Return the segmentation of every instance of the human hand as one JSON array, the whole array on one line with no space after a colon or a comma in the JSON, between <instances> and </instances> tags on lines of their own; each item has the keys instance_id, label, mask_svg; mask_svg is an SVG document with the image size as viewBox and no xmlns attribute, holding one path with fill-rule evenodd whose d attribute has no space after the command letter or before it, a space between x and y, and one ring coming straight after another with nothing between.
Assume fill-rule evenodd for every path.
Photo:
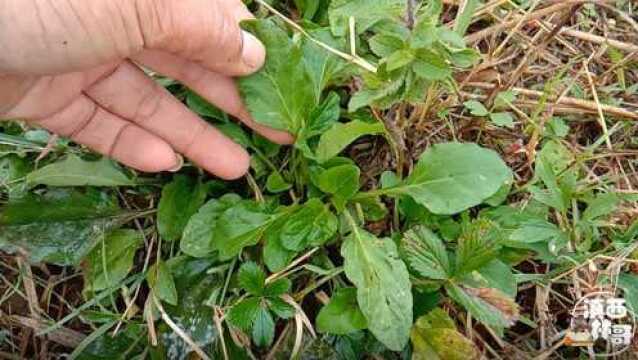
<instances>
[{"instance_id":1,"label":"human hand","mask_svg":"<svg viewBox=\"0 0 638 360\"><path fill-rule=\"evenodd\" d=\"M181 166L181 154L208 171L224 179L232 179L242 176L248 169L249 157L245 150L198 117L143 72L135 63L177 80L271 140L282 144L293 142L290 134L265 127L254 122L243 105L232 77L246 75L256 71L263 65L265 54L263 46L254 36L239 29L239 21L253 17L240 0L65 0L0 0L0 119L20 118L71 139L136 169L149 172L175 170Z\"/></svg>"}]
</instances>

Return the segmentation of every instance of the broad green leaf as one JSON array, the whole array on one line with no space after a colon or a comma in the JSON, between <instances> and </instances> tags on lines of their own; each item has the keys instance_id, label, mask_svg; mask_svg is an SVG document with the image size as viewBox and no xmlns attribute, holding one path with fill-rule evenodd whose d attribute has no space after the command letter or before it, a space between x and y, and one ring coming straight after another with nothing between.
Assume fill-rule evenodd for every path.
<instances>
[{"instance_id":1,"label":"broad green leaf","mask_svg":"<svg viewBox=\"0 0 638 360\"><path fill-rule=\"evenodd\" d=\"M485 203L491 206L496 206L500 205L506 201L510 193L512 186L514 182L513 175L499 188L497 192L485 200Z\"/></svg>"},{"instance_id":2,"label":"broad green leaf","mask_svg":"<svg viewBox=\"0 0 638 360\"><path fill-rule=\"evenodd\" d=\"M419 19L412 32L412 35L410 41L410 47L414 49L424 48L428 48L432 46L437 40L437 34L436 27L438 20L438 16L434 17L430 17L424 16Z\"/></svg>"},{"instance_id":3,"label":"broad green leaf","mask_svg":"<svg viewBox=\"0 0 638 360\"><path fill-rule=\"evenodd\" d=\"M460 50L453 50L449 51L449 59L452 63L454 65L458 67L464 68L468 68L475 65L480 59L480 54L476 51L472 49L464 49Z\"/></svg>"},{"instance_id":4,"label":"broad green leaf","mask_svg":"<svg viewBox=\"0 0 638 360\"><path fill-rule=\"evenodd\" d=\"M494 125L499 126L506 127L511 129L514 128L515 124L514 123L514 119L511 113L507 112L499 112L497 113L491 113L490 112L489 117L491 121Z\"/></svg>"},{"instance_id":5,"label":"broad green leaf","mask_svg":"<svg viewBox=\"0 0 638 360\"><path fill-rule=\"evenodd\" d=\"M477 116L487 116L489 113L488 109L481 103L475 100L469 100L463 103L464 107L468 109L472 115Z\"/></svg>"},{"instance_id":6,"label":"broad green leaf","mask_svg":"<svg viewBox=\"0 0 638 360\"><path fill-rule=\"evenodd\" d=\"M498 290L490 288L472 288L454 284L450 284L445 287L448 294L452 299L461 305L475 318L485 325L500 329L508 327L514 324L519 319L519 309L517 304L510 298Z\"/></svg>"},{"instance_id":7,"label":"broad green leaf","mask_svg":"<svg viewBox=\"0 0 638 360\"><path fill-rule=\"evenodd\" d=\"M327 131L321 135L319 143L316 151L317 161L321 163L331 159L336 156L355 140L364 135L374 135L383 134L385 131L384 125L380 123L369 123L358 120L354 120L347 123L336 123Z\"/></svg>"},{"instance_id":8,"label":"broad green leaf","mask_svg":"<svg viewBox=\"0 0 638 360\"><path fill-rule=\"evenodd\" d=\"M333 0L330 5L329 16L331 30L335 36L345 36L348 32L348 23L351 16L355 17L356 25L356 31L359 35L364 32L380 21L387 19L400 21L405 12L406 4L406 0Z\"/></svg>"},{"instance_id":9,"label":"broad green leaf","mask_svg":"<svg viewBox=\"0 0 638 360\"><path fill-rule=\"evenodd\" d=\"M74 155L70 154L64 159L29 173L26 177L27 183L31 186L41 185L56 186L93 186L102 187L131 186L136 185L136 182L130 179L123 173L121 169L117 168L112 161L106 158L102 158L97 161L90 161L84 160Z\"/></svg>"},{"instance_id":10,"label":"broad green leaf","mask_svg":"<svg viewBox=\"0 0 638 360\"><path fill-rule=\"evenodd\" d=\"M413 346L412 360L466 360L479 359L481 355L475 344L456 330L456 326L454 322L445 311L439 308L436 308L427 314L416 320L411 332L411 339Z\"/></svg>"},{"instance_id":11,"label":"broad green leaf","mask_svg":"<svg viewBox=\"0 0 638 360\"><path fill-rule=\"evenodd\" d=\"M279 214L273 214L265 209L263 205L250 201L244 200L234 205L222 213L215 223L215 230L213 233L212 243L215 249L219 250L221 259L229 259L239 254L244 247L254 245L259 241L264 233L268 228L279 216Z\"/></svg>"},{"instance_id":12,"label":"broad green leaf","mask_svg":"<svg viewBox=\"0 0 638 360\"><path fill-rule=\"evenodd\" d=\"M444 58L440 55L430 50L423 49L418 51L417 51L415 60L412 65L412 68L416 75L424 79L431 80L442 80L452 75L452 68L446 63Z\"/></svg>"},{"instance_id":13,"label":"broad green leaf","mask_svg":"<svg viewBox=\"0 0 638 360\"><path fill-rule=\"evenodd\" d=\"M261 299L257 297L250 297L239 302L232 307L227 314L227 318L230 323L244 331L250 330L260 310L260 305Z\"/></svg>"},{"instance_id":14,"label":"broad green leaf","mask_svg":"<svg viewBox=\"0 0 638 360\"><path fill-rule=\"evenodd\" d=\"M299 43L294 43L285 31L269 20L256 20L245 22L245 27L259 38L267 49L267 58L264 66L259 72L239 79L239 87L247 107L255 121L276 129L288 131L296 135L306 124L307 118L319 101L313 85L313 80L305 65L303 57L303 51Z\"/></svg>"},{"instance_id":15,"label":"broad green leaf","mask_svg":"<svg viewBox=\"0 0 638 360\"><path fill-rule=\"evenodd\" d=\"M304 134L306 137L310 137L322 134L332 127L338 120L341 112L340 105L340 98L338 94L334 92L330 92L319 106L316 107L310 115L308 126L305 130Z\"/></svg>"},{"instance_id":16,"label":"broad green leaf","mask_svg":"<svg viewBox=\"0 0 638 360\"><path fill-rule=\"evenodd\" d=\"M454 271L455 277L461 276L477 269L483 266L496 257L503 234L499 226L495 223L486 219L478 219L470 223L458 239L458 245L456 251L456 263Z\"/></svg>"},{"instance_id":17,"label":"broad green leaf","mask_svg":"<svg viewBox=\"0 0 638 360\"><path fill-rule=\"evenodd\" d=\"M415 58L415 52L411 49L401 49L391 54L383 60L387 67L387 71L392 71L398 69L407 65L411 63Z\"/></svg>"},{"instance_id":18,"label":"broad green leaf","mask_svg":"<svg viewBox=\"0 0 638 360\"><path fill-rule=\"evenodd\" d=\"M464 49L466 45L464 40L462 36L457 33L458 32L453 31L445 26L437 27L437 36L442 43L448 47L450 47L453 49ZM469 1L475 1L471 0Z\"/></svg>"},{"instance_id":19,"label":"broad green leaf","mask_svg":"<svg viewBox=\"0 0 638 360\"><path fill-rule=\"evenodd\" d=\"M308 126L301 131L295 142L295 147L300 150L305 157L311 159L315 159L315 152L311 147L309 140L327 131L339 119L341 110L340 105L340 97L332 91L310 114Z\"/></svg>"},{"instance_id":20,"label":"broad green leaf","mask_svg":"<svg viewBox=\"0 0 638 360\"><path fill-rule=\"evenodd\" d=\"M117 205L116 199L106 193L94 190L84 192L57 189L48 191L41 195L31 195L11 201L0 208L0 249L9 252L20 250L26 253L30 262L48 262L60 265L77 265L107 233L127 221Z\"/></svg>"},{"instance_id":21,"label":"broad green leaf","mask_svg":"<svg viewBox=\"0 0 638 360\"><path fill-rule=\"evenodd\" d=\"M315 246L321 245L332 237L337 232L338 221L335 215L318 199L311 199L300 209L288 217L280 232L281 244L287 249L293 251L301 251L310 245Z\"/></svg>"},{"instance_id":22,"label":"broad green leaf","mask_svg":"<svg viewBox=\"0 0 638 360\"><path fill-rule=\"evenodd\" d=\"M537 155L535 167L535 179L541 180L546 189L543 189L537 186L530 186L529 189L535 199L564 213L566 212L571 205L571 200L572 194L576 187L576 182L578 174L574 168L569 168L575 160L573 154L562 144L558 141L548 141Z\"/></svg>"},{"instance_id":23,"label":"broad green leaf","mask_svg":"<svg viewBox=\"0 0 638 360\"><path fill-rule=\"evenodd\" d=\"M370 48L374 53L380 57L387 57L396 52L400 51L404 46L404 39L396 35L386 34L376 34L369 39L369 44Z\"/></svg>"},{"instance_id":24,"label":"broad green leaf","mask_svg":"<svg viewBox=\"0 0 638 360\"><path fill-rule=\"evenodd\" d=\"M160 299L172 305L177 305L178 298L177 291L171 270L164 261L158 260L154 265L149 268L147 275L147 281L156 296Z\"/></svg>"},{"instance_id":25,"label":"broad green leaf","mask_svg":"<svg viewBox=\"0 0 638 360\"><path fill-rule=\"evenodd\" d=\"M271 272L278 272L287 266L294 258L297 252L286 249L281 243L281 232L283 227L286 222L286 218L281 218L274 223L268 230L265 235L265 245L263 249L263 258L266 265Z\"/></svg>"},{"instance_id":26,"label":"broad green leaf","mask_svg":"<svg viewBox=\"0 0 638 360\"><path fill-rule=\"evenodd\" d=\"M423 226L418 226L405 233L401 243L401 248L406 254L406 258L411 268L424 277L437 280L445 280L449 278L452 270L450 266L447 252L443 243L434 232Z\"/></svg>"},{"instance_id":27,"label":"broad green leaf","mask_svg":"<svg viewBox=\"0 0 638 360\"><path fill-rule=\"evenodd\" d=\"M194 257L204 257L209 256L214 252L215 248L213 241L213 235L215 228L216 221L222 213L241 200L239 196L235 194L227 194L218 199L212 199L202 206L189 220L184 230L182 239L180 243L180 247L183 252Z\"/></svg>"},{"instance_id":28,"label":"broad green leaf","mask_svg":"<svg viewBox=\"0 0 638 360\"><path fill-rule=\"evenodd\" d=\"M515 299L517 291L517 282L512 272L512 269L508 265L497 259L493 259L478 270L480 274L487 282L489 286L498 289L511 298Z\"/></svg>"},{"instance_id":29,"label":"broad green leaf","mask_svg":"<svg viewBox=\"0 0 638 360\"><path fill-rule=\"evenodd\" d=\"M402 99L402 94L401 90L405 90L405 81L408 72L403 69L405 71L397 71L399 74L386 81L377 78L376 76L368 75L368 78L372 78L371 82L374 82L374 86L366 86L361 90L351 96L348 106L348 111L353 112L363 107L371 105L384 109L389 107L398 101Z\"/></svg>"},{"instance_id":30,"label":"broad green leaf","mask_svg":"<svg viewBox=\"0 0 638 360\"><path fill-rule=\"evenodd\" d=\"M196 213L205 200L207 193L207 187L198 180L184 175L176 175L172 182L163 187L161 197L158 206L157 225L160 236L165 240L172 241L180 239L187 224L192 215Z\"/></svg>"},{"instance_id":31,"label":"broad green leaf","mask_svg":"<svg viewBox=\"0 0 638 360\"><path fill-rule=\"evenodd\" d=\"M263 293L265 284L266 276L262 269L261 270L255 262L250 261L243 263L239 270L238 275L239 285L249 293L253 295L259 296Z\"/></svg>"},{"instance_id":32,"label":"broad green leaf","mask_svg":"<svg viewBox=\"0 0 638 360\"><path fill-rule=\"evenodd\" d=\"M511 178L511 171L494 151L482 148L475 144L469 143L452 143L435 144L423 153L413 171L402 183L392 188L384 189L384 193L391 195L408 195L418 203L424 206L434 214L454 214L479 204L497 192L502 185Z\"/></svg>"},{"instance_id":33,"label":"broad green leaf","mask_svg":"<svg viewBox=\"0 0 638 360\"><path fill-rule=\"evenodd\" d=\"M509 107L516 99L517 94L513 91L503 91L498 93L494 100L494 108L497 109L509 109Z\"/></svg>"},{"instance_id":34,"label":"broad green leaf","mask_svg":"<svg viewBox=\"0 0 638 360\"><path fill-rule=\"evenodd\" d=\"M320 189L325 192L333 195L333 201L340 211L345 207L345 203L355 195L358 191L360 186L359 182L360 170L356 165L341 165L339 166L335 166L321 172L317 177L317 184Z\"/></svg>"},{"instance_id":35,"label":"broad green leaf","mask_svg":"<svg viewBox=\"0 0 638 360\"><path fill-rule=\"evenodd\" d=\"M322 307L317 316L316 321L317 332L344 335L367 327L367 323L365 318L357 304L357 292L355 288L341 288L334 293L329 303Z\"/></svg>"},{"instance_id":36,"label":"broad green leaf","mask_svg":"<svg viewBox=\"0 0 638 360\"><path fill-rule=\"evenodd\" d=\"M347 278L357 287L357 301L362 312L367 320L369 330L374 334L377 339L390 349L396 351L401 351L407 343L412 322L412 301L411 284L406 266L398 257L396 246L391 239L379 239L372 234L362 229L354 228L351 233L344 241L341 249L341 253L344 259L344 267Z\"/></svg>"},{"instance_id":37,"label":"broad green leaf","mask_svg":"<svg viewBox=\"0 0 638 360\"><path fill-rule=\"evenodd\" d=\"M275 326L274 321L268 309L262 305L259 309L254 320L252 332L252 338L256 346L263 347L270 346L274 338L275 332Z\"/></svg>"},{"instance_id":38,"label":"broad green leaf","mask_svg":"<svg viewBox=\"0 0 638 360\"><path fill-rule=\"evenodd\" d=\"M274 171L267 177L266 188L270 193L278 193L283 192L291 188L293 186L289 183L288 183L278 171Z\"/></svg>"},{"instance_id":39,"label":"broad green leaf","mask_svg":"<svg viewBox=\"0 0 638 360\"><path fill-rule=\"evenodd\" d=\"M616 193L602 193L604 194L599 194L589 201L586 209L582 215L582 219L586 221L593 221L601 217L608 216L615 210L621 199Z\"/></svg>"},{"instance_id":40,"label":"broad green leaf","mask_svg":"<svg viewBox=\"0 0 638 360\"><path fill-rule=\"evenodd\" d=\"M552 241L564 237L565 235L557 226L545 220L538 219L536 220L530 220L522 223L520 227L512 232L509 237L510 241L525 243L544 242Z\"/></svg>"},{"instance_id":41,"label":"broad green leaf","mask_svg":"<svg viewBox=\"0 0 638 360\"><path fill-rule=\"evenodd\" d=\"M302 45L303 57L305 67L312 81L313 87L313 92L316 100L320 100L322 91L335 80L342 77L347 72L349 64L316 43L307 39L303 39ZM310 35L324 44L328 45L335 49L345 52L347 43L340 38L334 37L328 28L321 28L308 31Z\"/></svg>"},{"instance_id":42,"label":"broad green leaf","mask_svg":"<svg viewBox=\"0 0 638 360\"><path fill-rule=\"evenodd\" d=\"M143 236L139 231L126 229L122 229L113 231L106 235L88 255L84 260L84 266L86 270L86 277L91 290L98 291L115 286L123 280L132 268L134 256L137 250L143 241Z\"/></svg>"},{"instance_id":43,"label":"broad green leaf","mask_svg":"<svg viewBox=\"0 0 638 360\"><path fill-rule=\"evenodd\" d=\"M570 130L570 126L563 119L559 117L553 117L546 123L545 130L546 135L554 136L561 138L567 136Z\"/></svg>"}]
</instances>

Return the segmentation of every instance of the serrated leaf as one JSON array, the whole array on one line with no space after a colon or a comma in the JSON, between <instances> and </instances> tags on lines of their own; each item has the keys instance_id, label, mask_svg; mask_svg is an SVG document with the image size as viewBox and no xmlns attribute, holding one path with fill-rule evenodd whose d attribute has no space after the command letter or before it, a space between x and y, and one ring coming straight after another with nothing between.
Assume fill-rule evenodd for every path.
<instances>
[{"instance_id":1,"label":"serrated leaf","mask_svg":"<svg viewBox=\"0 0 638 360\"><path fill-rule=\"evenodd\" d=\"M444 310L436 308L427 314L416 320L411 332L411 338L413 346L412 360L466 360L479 359L481 354L475 344L457 331L454 322Z\"/></svg>"},{"instance_id":2,"label":"serrated leaf","mask_svg":"<svg viewBox=\"0 0 638 360\"><path fill-rule=\"evenodd\" d=\"M207 187L198 180L182 175L176 175L172 182L163 187L162 192L158 206L157 225L159 233L165 240L172 241L182 238L182 234L191 216L196 213L205 200L207 193Z\"/></svg>"},{"instance_id":3,"label":"serrated leaf","mask_svg":"<svg viewBox=\"0 0 638 360\"><path fill-rule=\"evenodd\" d=\"M380 239L362 229L354 228L350 235L344 241L341 249L341 253L344 259L344 269L347 276L357 288L357 301L362 312L367 320L369 329L375 337L391 350L398 351L403 349L409 338L409 333L412 322L412 303L411 284L406 266L398 257L396 247L393 241L389 239Z\"/></svg>"},{"instance_id":4,"label":"serrated leaf","mask_svg":"<svg viewBox=\"0 0 638 360\"><path fill-rule=\"evenodd\" d=\"M11 201L0 208L0 249L7 252L14 252L19 249L26 253L30 262L48 262L60 265L76 265L109 231L127 221L117 205L116 199L106 193L95 190L84 192L56 189L48 191L41 195L31 195Z\"/></svg>"},{"instance_id":5,"label":"serrated leaf","mask_svg":"<svg viewBox=\"0 0 638 360\"><path fill-rule=\"evenodd\" d=\"M354 288L341 288L334 293L329 303L322 307L317 316L316 321L317 331L324 333L343 335L359 330L367 328L367 322L357 303L357 290Z\"/></svg>"},{"instance_id":6,"label":"serrated leaf","mask_svg":"<svg viewBox=\"0 0 638 360\"><path fill-rule=\"evenodd\" d=\"M354 141L360 137L367 135L374 135L383 134L385 131L384 125L380 123L368 123L358 120L354 120L347 123L336 123L327 131L321 135L316 153L318 162L322 163L331 159L336 156Z\"/></svg>"},{"instance_id":7,"label":"serrated leaf","mask_svg":"<svg viewBox=\"0 0 638 360\"><path fill-rule=\"evenodd\" d=\"M158 260L154 265L149 268L147 275L147 281L156 296L161 300L173 305L177 305L178 298L176 286L170 269L164 261Z\"/></svg>"},{"instance_id":8,"label":"serrated leaf","mask_svg":"<svg viewBox=\"0 0 638 360\"><path fill-rule=\"evenodd\" d=\"M442 56L432 51L426 49L422 49L416 52L416 57L412 64L412 68L415 74L419 77L428 80L442 80L452 75L452 68L447 64Z\"/></svg>"},{"instance_id":9,"label":"serrated leaf","mask_svg":"<svg viewBox=\"0 0 638 360\"><path fill-rule=\"evenodd\" d=\"M479 61L480 57L480 53L472 49L464 49L460 50L453 50L449 51L449 59L455 66L463 68L468 68L475 65Z\"/></svg>"},{"instance_id":10,"label":"serrated leaf","mask_svg":"<svg viewBox=\"0 0 638 360\"><path fill-rule=\"evenodd\" d=\"M411 63L415 58L415 52L411 49L401 49L391 54L383 60L385 63L388 71L392 71L398 69L407 65Z\"/></svg>"},{"instance_id":11,"label":"serrated leaf","mask_svg":"<svg viewBox=\"0 0 638 360\"><path fill-rule=\"evenodd\" d=\"M209 256L214 252L215 248L213 241L213 236L216 222L219 217L225 211L241 200L239 196L235 194L227 194L218 199L212 199L202 206L189 220L184 230L182 239L180 243L180 249L185 253L194 257L205 257Z\"/></svg>"},{"instance_id":12,"label":"serrated leaf","mask_svg":"<svg viewBox=\"0 0 638 360\"><path fill-rule=\"evenodd\" d=\"M463 103L464 107L468 109L472 115L477 116L487 116L489 113L488 109L481 103L475 100L469 100Z\"/></svg>"},{"instance_id":13,"label":"serrated leaf","mask_svg":"<svg viewBox=\"0 0 638 360\"><path fill-rule=\"evenodd\" d=\"M87 256L84 260L84 266L86 270L86 277L92 291L97 291L112 287L116 285L125 278L133 266L133 261L135 253L143 241L143 236L139 231L121 229L108 233Z\"/></svg>"},{"instance_id":14,"label":"serrated leaf","mask_svg":"<svg viewBox=\"0 0 638 360\"><path fill-rule=\"evenodd\" d=\"M84 160L74 155L70 154L64 159L29 173L26 177L27 183L31 186L41 185L54 186L92 186L101 187L132 186L137 184L132 180L120 169L116 167L112 161L106 158L102 158L97 161L90 161Z\"/></svg>"},{"instance_id":15,"label":"serrated leaf","mask_svg":"<svg viewBox=\"0 0 638 360\"><path fill-rule=\"evenodd\" d=\"M445 280L449 278L451 271L447 252L443 243L438 236L424 226L418 226L405 233L401 243L401 248L406 254L406 258L411 268L424 277L437 280Z\"/></svg>"},{"instance_id":16,"label":"serrated leaf","mask_svg":"<svg viewBox=\"0 0 638 360\"><path fill-rule=\"evenodd\" d=\"M282 298L275 297L268 298L269 305L269 309L279 317L279 318L286 319L292 318L296 314L296 309L291 305L281 299Z\"/></svg>"},{"instance_id":17,"label":"serrated leaf","mask_svg":"<svg viewBox=\"0 0 638 360\"><path fill-rule=\"evenodd\" d=\"M227 314L227 320L233 325L244 331L249 331L256 319L257 315L260 310L260 305L261 299L257 297L250 297L239 302L230 309Z\"/></svg>"},{"instance_id":18,"label":"serrated leaf","mask_svg":"<svg viewBox=\"0 0 638 360\"><path fill-rule=\"evenodd\" d=\"M486 219L477 219L466 227L458 240L458 244L456 252L456 263L454 271L454 275L458 277L480 268L496 257L497 251L500 247L500 241L503 236L502 231L496 223Z\"/></svg>"},{"instance_id":19,"label":"serrated leaf","mask_svg":"<svg viewBox=\"0 0 638 360\"><path fill-rule=\"evenodd\" d=\"M371 50L380 57L387 57L396 52L401 50L404 46L404 39L396 35L390 34L385 34L377 34L371 37L368 42Z\"/></svg>"},{"instance_id":20,"label":"serrated leaf","mask_svg":"<svg viewBox=\"0 0 638 360\"><path fill-rule=\"evenodd\" d=\"M262 269L253 261L249 261L242 264L239 270L238 275L239 285L250 294L258 296L263 294L264 290L266 276Z\"/></svg>"},{"instance_id":21,"label":"serrated leaf","mask_svg":"<svg viewBox=\"0 0 638 360\"><path fill-rule=\"evenodd\" d=\"M452 143L435 144L423 153L411 174L400 184L390 188L384 189L384 193L391 195L408 195L418 203L424 206L434 214L454 214L479 204L497 192L502 185L511 178L511 171L494 151L482 148L475 144L467 143Z\"/></svg>"},{"instance_id":22,"label":"serrated leaf","mask_svg":"<svg viewBox=\"0 0 638 360\"><path fill-rule=\"evenodd\" d=\"M289 291L292 285L291 281L287 278L281 278L267 285L264 292L264 296L273 297L277 297L286 293Z\"/></svg>"},{"instance_id":23,"label":"serrated leaf","mask_svg":"<svg viewBox=\"0 0 638 360\"><path fill-rule=\"evenodd\" d=\"M253 323L252 338L256 346L260 347L264 347L269 346L272 342L274 338L275 329L274 328L275 324L273 319L268 309L263 306L260 306Z\"/></svg>"}]
</instances>

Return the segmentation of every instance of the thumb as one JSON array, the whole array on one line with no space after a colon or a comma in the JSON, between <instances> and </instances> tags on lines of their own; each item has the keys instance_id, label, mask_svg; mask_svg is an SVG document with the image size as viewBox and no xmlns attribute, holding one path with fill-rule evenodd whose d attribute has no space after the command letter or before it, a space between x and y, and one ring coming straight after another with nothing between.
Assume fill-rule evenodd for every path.
<instances>
[{"instance_id":1,"label":"thumb","mask_svg":"<svg viewBox=\"0 0 638 360\"><path fill-rule=\"evenodd\" d=\"M255 72L263 65L265 57L265 49L259 40L249 33L242 30L239 25L241 20L253 18L240 0L137 0L137 9L146 48L168 52L199 64L210 70L221 74L233 76L245 75Z\"/></svg>"}]
</instances>

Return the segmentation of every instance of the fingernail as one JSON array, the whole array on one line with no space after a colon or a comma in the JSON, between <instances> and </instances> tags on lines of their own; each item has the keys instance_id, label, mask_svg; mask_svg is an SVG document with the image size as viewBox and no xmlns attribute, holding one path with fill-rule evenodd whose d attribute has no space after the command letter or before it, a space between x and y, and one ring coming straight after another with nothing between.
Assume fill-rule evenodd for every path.
<instances>
[{"instance_id":1,"label":"fingernail","mask_svg":"<svg viewBox=\"0 0 638 360\"><path fill-rule=\"evenodd\" d=\"M249 67L256 70L262 67L265 60L266 52L264 45L253 35L250 33L242 30L243 43L242 54L242 61Z\"/></svg>"},{"instance_id":2,"label":"fingernail","mask_svg":"<svg viewBox=\"0 0 638 360\"><path fill-rule=\"evenodd\" d=\"M167 171L171 172L178 172L183 166L184 162L184 158L179 154L175 154L176 156L176 165L172 168Z\"/></svg>"}]
</instances>

